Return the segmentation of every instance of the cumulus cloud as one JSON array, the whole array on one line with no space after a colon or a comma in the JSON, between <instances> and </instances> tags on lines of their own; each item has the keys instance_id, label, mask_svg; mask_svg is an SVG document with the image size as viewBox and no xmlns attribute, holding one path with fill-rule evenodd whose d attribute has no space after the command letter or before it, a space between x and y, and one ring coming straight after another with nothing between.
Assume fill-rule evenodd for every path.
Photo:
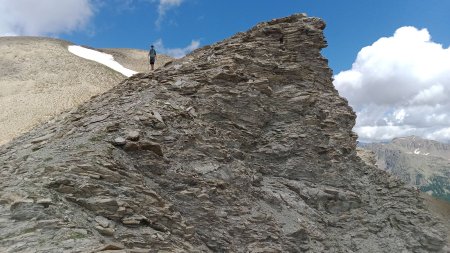
<instances>
[{"instance_id":1,"label":"cumulus cloud","mask_svg":"<svg viewBox=\"0 0 450 253\"><path fill-rule=\"evenodd\" d=\"M93 15L93 5L90 0L38 0L0 0L0 36L15 35L48 35L62 33L67 33L84 27Z\"/></svg>"},{"instance_id":2,"label":"cumulus cloud","mask_svg":"<svg viewBox=\"0 0 450 253\"><path fill-rule=\"evenodd\" d=\"M341 72L334 77L334 84L341 95L347 98L357 114L357 122L354 130L358 133L361 141L374 141L387 140L398 136L413 135L444 141L450 141L450 48L445 48L440 44L433 42L427 29L418 29L414 27L401 27L390 37L383 37L371 45L364 48L358 53L357 57L350 70Z\"/></svg>"},{"instance_id":3,"label":"cumulus cloud","mask_svg":"<svg viewBox=\"0 0 450 253\"><path fill-rule=\"evenodd\" d=\"M155 20L155 25L158 27L160 27L162 22L164 19L166 15L167 11L173 8L180 6L184 0L159 0L158 3L158 17L156 21Z\"/></svg>"},{"instance_id":4,"label":"cumulus cloud","mask_svg":"<svg viewBox=\"0 0 450 253\"><path fill-rule=\"evenodd\" d=\"M163 43L162 39L158 39L154 44L155 47L159 53L165 54L171 56L175 58L179 58L183 57L190 52L200 47L200 41L198 40L192 40L190 44L183 48L166 48Z\"/></svg>"}]
</instances>

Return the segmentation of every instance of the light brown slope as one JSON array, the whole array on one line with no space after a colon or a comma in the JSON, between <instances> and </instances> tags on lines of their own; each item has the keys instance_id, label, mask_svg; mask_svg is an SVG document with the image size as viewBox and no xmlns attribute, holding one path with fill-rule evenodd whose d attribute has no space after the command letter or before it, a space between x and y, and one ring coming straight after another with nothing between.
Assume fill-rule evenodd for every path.
<instances>
[{"instance_id":1,"label":"light brown slope","mask_svg":"<svg viewBox=\"0 0 450 253\"><path fill-rule=\"evenodd\" d=\"M4 144L17 136L26 132L36 125L47 121L54 116L64 111L69 110L86 101L95 95L105 92L125 78L123 75L101 64L81 58L69 52L67 48L72 43L65 41L47 38L31 37L0 37L0 46L0 145ZM125 49L106 50L115 56L118 62L132 69L136 67L136 71L145 71L145 62L146 52L137 50ZM166 57L161 56L157 67L165 62Z\"/></svg>"},{"instance_id":2,"label":"light brown slope","mask_svg":"<svg viewBox=\"0 0 450 253\"><path fill-rule=\"evenodd\" d=\"M148 51L143 50L123 48L107 48L105 49L99 49L98 51L113 55L114 59L126 68L131 69L135 71L143 73L149 71ZM165 55L158 54L157 59L155 63L155 68L158 68L173 60L173 58Z\"/></svg>"}]
</instances>

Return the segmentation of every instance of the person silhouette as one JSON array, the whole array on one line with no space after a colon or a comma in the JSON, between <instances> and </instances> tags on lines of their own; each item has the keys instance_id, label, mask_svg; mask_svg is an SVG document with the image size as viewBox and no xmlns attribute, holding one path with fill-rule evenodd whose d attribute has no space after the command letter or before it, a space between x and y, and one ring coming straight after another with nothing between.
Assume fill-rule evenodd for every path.
<instances>
[{"instance_id":1,"label":"person silhouette","mask_svg":"<svg viewBox=\"0 0 450 253\"><path fill-rule=\"evenodd\" d=\"M149 60L151 68L151 70L154 70L154 66L157 56L156 50L155 50L153 45L151 45L148 55L149 56Z\"/></svg>"}]
</instances>

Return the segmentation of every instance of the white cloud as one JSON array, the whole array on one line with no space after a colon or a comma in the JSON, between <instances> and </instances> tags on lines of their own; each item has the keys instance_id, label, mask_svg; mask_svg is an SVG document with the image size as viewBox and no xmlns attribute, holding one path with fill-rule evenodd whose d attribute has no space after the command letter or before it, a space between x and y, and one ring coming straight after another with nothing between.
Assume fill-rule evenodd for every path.
<instances>
[{"instance_id":1,"label":"white cloud","mask_svg":"<svg viewBox=\"0 0 450 253\"><path fill-rule=\"evenodd\" d=\"M167 11L173 8L180 6L184 0L159 0L158 9L158 17L156 21L155 20L155 25L159 28L166 15Z\"/></svg>"},{"instance_id":2,"label":"white cloud","mask_svg":"<svg viewBox=\"0 0 450 253\"><path fill-rule=\"evenodd\" d=\"M175 58L179 58L183 57L190 52L198 48L199 48L200 44L199 40L192 40L190 44L183 48L165 48L162 39L158 39L154 44L155 47L158 52L164 54L171 56Z\"/></svg>"},{"instance_id":3,"label":"white cloud","mask_svg":"<svg viewBox=\"0 0 450 253\"><path fill-rule=\"evenodd\" d=\"M4 0L0 0L0 36L11 35L48 35L62 33L66 33L83 28L94 14L93 5L90 0Z\"/></svg>"},{"instance_id":4,"label":"white cloud","mask_svg":"<svg viewBox=\"0 0 450 253\"><path fill-rule=\"evenodd\" d=\"M135 0L115 0L113 4L115 7L116 11L120 13L126 11L132 11L136 8L135 3L136 5Z\"/></svg>"},{"instance_id":5,"label":"white cloud","mask_svg":"<svg viewBox=\"0 0 450 253\"><path fill-rule=\"evenodd\" d=\"M419 29L412 27L400 27L392 37L383 37L371 45L364 48L359 52L351 70L341 72L335 76L334 84L342 96L346 97L358 115L355 130L362 141L372 141L387 140L393 137L408 135L412 134L444 141L450 141L450 48L444 48L439 44L433 42L427 29Z\"/></svg>"}]
</instances>

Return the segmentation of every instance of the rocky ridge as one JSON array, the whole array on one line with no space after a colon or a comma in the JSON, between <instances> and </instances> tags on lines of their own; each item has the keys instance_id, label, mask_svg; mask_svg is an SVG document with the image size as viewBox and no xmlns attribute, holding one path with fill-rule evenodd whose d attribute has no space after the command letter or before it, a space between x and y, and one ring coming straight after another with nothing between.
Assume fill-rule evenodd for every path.
<instances>
[{"instance_id":1,"label":"rocky ridge","mask_svg":"<svg viewBox=\"0 0 450 253\"><path fill-rule=\"evenodd\" d=\"M34 130L0 149L0 214L0 252L20 252L32 249L38 252L358 252L444 252L445 236L439 220L429 214L415 192L390 175L367 165L356 156L356 136L351 131L356 117L344 98L339 97L332 84L332 74L320 52L326 45L322 31L326 26L322 20L299 14L259 24L247 32L238 34L222 42L200 49L149 74L138 74L126 80L110 91Z\"/></svg>"}]
</instances>

